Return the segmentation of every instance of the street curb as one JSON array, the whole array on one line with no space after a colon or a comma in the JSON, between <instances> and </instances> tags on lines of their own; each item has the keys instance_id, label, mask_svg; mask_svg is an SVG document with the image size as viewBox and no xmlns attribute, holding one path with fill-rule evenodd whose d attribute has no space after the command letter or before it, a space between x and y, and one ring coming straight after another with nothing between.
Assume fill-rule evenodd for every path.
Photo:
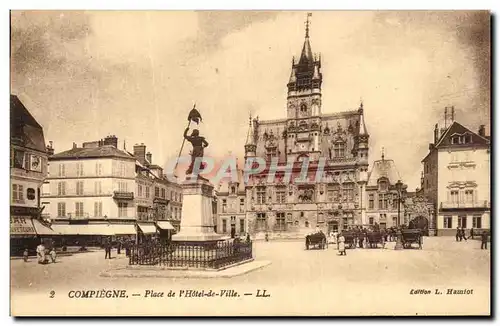
<instances>
[{"instance_id":1,"label":"street curb","mask_svg":"<svg viewBox=\"0 0 500 326\"><path fill-rule=\"evenodd\" d=\"M132 270L128 268L123 268L107 270L100 273L99 276L103 277L118 278L193 278L197 279L216 278L230 278L246 274L263 268L271 264L271 261L254 261L256 260L250 262L219 271L207 271L189 270L151 269L146 270L142 269Z\"/></svg>"}]
</instances>

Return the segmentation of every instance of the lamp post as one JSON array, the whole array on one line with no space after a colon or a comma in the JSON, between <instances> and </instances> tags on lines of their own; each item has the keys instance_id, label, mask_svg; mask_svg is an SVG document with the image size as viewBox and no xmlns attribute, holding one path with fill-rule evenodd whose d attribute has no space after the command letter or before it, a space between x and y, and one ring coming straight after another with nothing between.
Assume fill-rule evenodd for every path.
<instances>
[{"instance_id":1,"label":"lamp post","mask_svg":"<svg viewBox=\"0 0 500 326\"><path fill-rule=\"evenodd\" d=\"M402 233L400 223L400 207L402 199L402 195L403 185L401 181L402 180L398 180L396 184L396 188L398 193L398 207L397 228L398 228L397 233L396 244L394 250L399 250L403 249L402 241L401 236L402 238Z\"/></svg>"}]
</instances>

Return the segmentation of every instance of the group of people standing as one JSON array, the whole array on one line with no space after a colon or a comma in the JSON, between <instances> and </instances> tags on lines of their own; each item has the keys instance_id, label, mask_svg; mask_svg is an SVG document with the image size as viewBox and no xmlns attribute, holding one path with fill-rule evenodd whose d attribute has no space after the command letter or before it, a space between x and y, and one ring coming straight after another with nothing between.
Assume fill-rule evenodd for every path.
<instances>
[{"instance_id":1,"label":"group of people standing","mask_svg":"<svg viewBox=\"0 0 500 326\"><path fill-rule=\"evenodd\" d=\"M48 264L50 259L51 264L52 263L56 263L56 259L57 255L55 246L51 246L50 250L47 250L43 242L41 242L36 248L37 260L38 264ZM23 258L24 262L28 262L29 258L29 253L27 248L26 248L23 253Z\"/></svg>"},{"instance_id":2,"label":"group of people standing","mask_svg":"<svg viewBox=\"0 0 500 326\"><path fill-rule=\"evenodd\" d=\"M475 232L474 228L471 228L469 233L469 237L466 236L466 233L464 228L462 227L458 227L457 225L456 232L456 240L457 242L462 241L462 240L467 241L467 239L474 239L475 233ZM489 235L487 231L484 231L479 234L481 238L481 249L485 249L486 251L487 247L488 239Z\"/></svg>"}]
</instances>

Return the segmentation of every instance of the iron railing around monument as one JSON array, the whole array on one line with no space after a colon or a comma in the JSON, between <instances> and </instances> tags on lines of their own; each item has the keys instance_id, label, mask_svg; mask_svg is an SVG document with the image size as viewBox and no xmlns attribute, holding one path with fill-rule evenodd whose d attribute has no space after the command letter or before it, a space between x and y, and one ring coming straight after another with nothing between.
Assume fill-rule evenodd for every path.
<instances>
[{"instance_id":1,"label":"iron railing around monument","mask_svg":"<svg viewBox=\"0 0 500 326\"><path fill-rule=\"evenodd\" d=\"M252 258L252 242L242 241L238 239L233 239L207 243L180 243L174 242L166 244L155 243L141 244L132 247L130 252L129 265L144 265L174 267L206 268L211 269L219 269Z\"/></svg>"}]
</instances>

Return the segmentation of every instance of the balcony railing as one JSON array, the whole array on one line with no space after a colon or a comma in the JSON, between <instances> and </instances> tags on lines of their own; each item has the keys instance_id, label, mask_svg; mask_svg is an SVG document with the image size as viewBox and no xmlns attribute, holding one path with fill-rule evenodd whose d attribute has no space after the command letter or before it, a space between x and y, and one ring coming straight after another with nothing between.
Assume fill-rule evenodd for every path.
<instances>
[{"instance_id":1,"label":"balcony railing","mask_svg":"<svg viewBox=\"0 0 500 326\"><path fill-rule=\"evenodd\" d=\"M441 202L440 208L443 209L450 209L469 208L490 208L490 204L489 201L485 200L484 201L470 202Z\"/></svg>"},{"instance_id":2,"label":"balcony railing","mask_svg":"<svg viewBox=\"0 0 500 326\"><path fill-rule=\"evenodd\" d=\"M132 192L114 191L113 196L114 199L123 200L133 200L134 198L134 193Z\"/></svg>"}]
</instances>

